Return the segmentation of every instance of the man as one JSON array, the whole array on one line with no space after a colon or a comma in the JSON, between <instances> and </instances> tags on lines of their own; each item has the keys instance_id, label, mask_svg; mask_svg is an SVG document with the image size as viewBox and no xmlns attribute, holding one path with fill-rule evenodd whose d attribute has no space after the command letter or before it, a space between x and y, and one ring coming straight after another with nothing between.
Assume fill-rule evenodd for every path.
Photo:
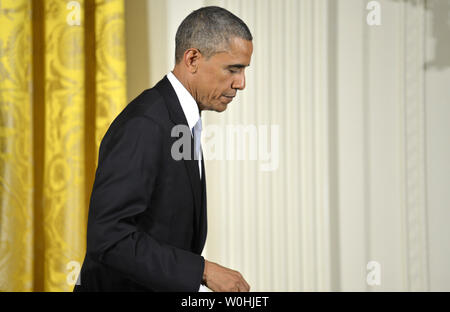
<instances>
[{"instance_id":1,"label":"man","mask_svg":"<svg viewBox=\"0 0 450 312\"><path fill-rule=\"evenodd\" d=\"M238 91L245 88L245 68L249 65L253 50L251 33L245 23L227 10L217 7L204 7L190 14L181 24L176 35L176 64L174 69L153 88L145 91L130 103L113 122L102 140L99 153L99 161L90 202L87 236L87 251L75 291L198 291L202 283L214 291L249 291L250 287L240 273L206 260L201 256L207 233L205 171L199 142L201 127L201 110L224 111ZM179 125L187 126L190 145L181 147L192 156L181 160L174 156L174 143L181 138L173 136L173 129Z\"/></svg>"}]
</instances>

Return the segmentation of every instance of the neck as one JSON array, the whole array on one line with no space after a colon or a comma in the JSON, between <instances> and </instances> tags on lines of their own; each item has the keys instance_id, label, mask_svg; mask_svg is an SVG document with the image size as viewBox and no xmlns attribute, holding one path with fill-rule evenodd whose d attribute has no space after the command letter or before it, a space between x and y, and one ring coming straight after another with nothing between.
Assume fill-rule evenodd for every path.
<instances>
[{"instance_id":1,"label":"neck","mask_svg":"<svg viewBox=\"0 0 450 312\"><path fill-rule=\"evenodd\" d=\"M186 89L189 92L196 102L199 109L200 116L202 110L200 105L197 99L196 93L192 83L191 83L189 78L187 74L181 69L180 69L179 65L176 65L173 70L172 72L174 75Z\"/></svg>"}]
</instances>

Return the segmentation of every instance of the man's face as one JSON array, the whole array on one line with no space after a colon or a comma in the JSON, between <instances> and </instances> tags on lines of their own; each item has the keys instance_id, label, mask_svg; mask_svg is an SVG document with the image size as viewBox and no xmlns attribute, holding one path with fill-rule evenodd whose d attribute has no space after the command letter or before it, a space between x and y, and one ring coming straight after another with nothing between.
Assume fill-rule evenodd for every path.
<instances>
[{"instance_id":1,"label":"man's face","mask_svg":"<svg viewBox=\"0 0 450 312\"><path fill-rule=\"evenodd\" d=\"M218 112L224 111L235 96L238 90L243 90L245 87L245 68L249 66L253 49L252 42L241 38L236 37L231 40L227 51L216 53L207 60L204 56L199 60L198 69L195 76L196 84L196 91L195 98L201 110L212 110Z\"/></svg>"}]
</instances>

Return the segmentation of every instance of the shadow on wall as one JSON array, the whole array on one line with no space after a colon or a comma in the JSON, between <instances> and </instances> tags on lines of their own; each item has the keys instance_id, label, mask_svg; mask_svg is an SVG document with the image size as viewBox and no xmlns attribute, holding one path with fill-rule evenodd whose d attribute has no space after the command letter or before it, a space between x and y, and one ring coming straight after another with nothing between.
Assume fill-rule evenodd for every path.
<instances>
[{"instance_id":1,"label":"shadow on wall","mask_svg":"<svg viewBox=\"0 0 450 312\"><path fill-rule=\"evenodd\" d=\"M427 0L426 3L426 8L431 10L432 14L433 23L432 30L433 37L435 38L435 54L433 60L432 60L426 64L426 68L436 68L440 70L450 66L450 0Z\"/></svg>"},{"instance_id":2,"label":"shadow on wall","mask_svg":"<svg viewBox=\"0 0 450 312\"><path fill-rule=\"evenodd\" d=\"M431 11L432 27L432 35L434 39L434 58L425 64L425 68L434 68L440 70L450 67L450 0L426 0L424 1L420 0L392 0L390 1L406 3L410 5L425 5L425 9Z\"/></svg>"},{"instance_id":3,"label":"shadow on wall","mask_svg":"<svg viewBox=\"0 0 450 312\"><path fill-rule=\"evenodd\" d=\"M167 18L168 16L166 0L125 0L126 26L127 72L127 93L129 102L137 96L143 91L154 86L168 71L168 59L173 53L173 51L168 51L167 44L168 40L174 40L167 37Z\"/></svg>"},{"instance_id":4,"label":"shadow on wall","mask_svg":"<svg viewBox=\"0 0 450 312\"><path fill-rule=\"evenodd\" d=\"M142 92L144 90L150 87L150 63L149 54L150 48L149 39L150 41L148 14L148 2L144 0L134 0L130 1L125 1L126 36L126 45L127 81L127 102L129 102Z\"/></svg>"}]
</instances>

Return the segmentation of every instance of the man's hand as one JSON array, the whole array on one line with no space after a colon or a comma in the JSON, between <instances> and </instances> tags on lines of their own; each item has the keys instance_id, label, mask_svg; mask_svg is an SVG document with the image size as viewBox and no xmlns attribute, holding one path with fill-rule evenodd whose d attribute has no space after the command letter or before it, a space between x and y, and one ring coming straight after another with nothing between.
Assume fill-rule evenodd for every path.
<instances>
[{"instance_id":1,"label":"man's hand","mask_svg":"<svg viewBox=\"0 0 450 312\"><path fill-rule=\"evenodd\" d=\"M232 270L215 263L205 260L205 264L203 276L203 280L207 287L216 292L248 292L250 289L250 287L243 277L238 271Z\"/></svg>"}]
</instances>

